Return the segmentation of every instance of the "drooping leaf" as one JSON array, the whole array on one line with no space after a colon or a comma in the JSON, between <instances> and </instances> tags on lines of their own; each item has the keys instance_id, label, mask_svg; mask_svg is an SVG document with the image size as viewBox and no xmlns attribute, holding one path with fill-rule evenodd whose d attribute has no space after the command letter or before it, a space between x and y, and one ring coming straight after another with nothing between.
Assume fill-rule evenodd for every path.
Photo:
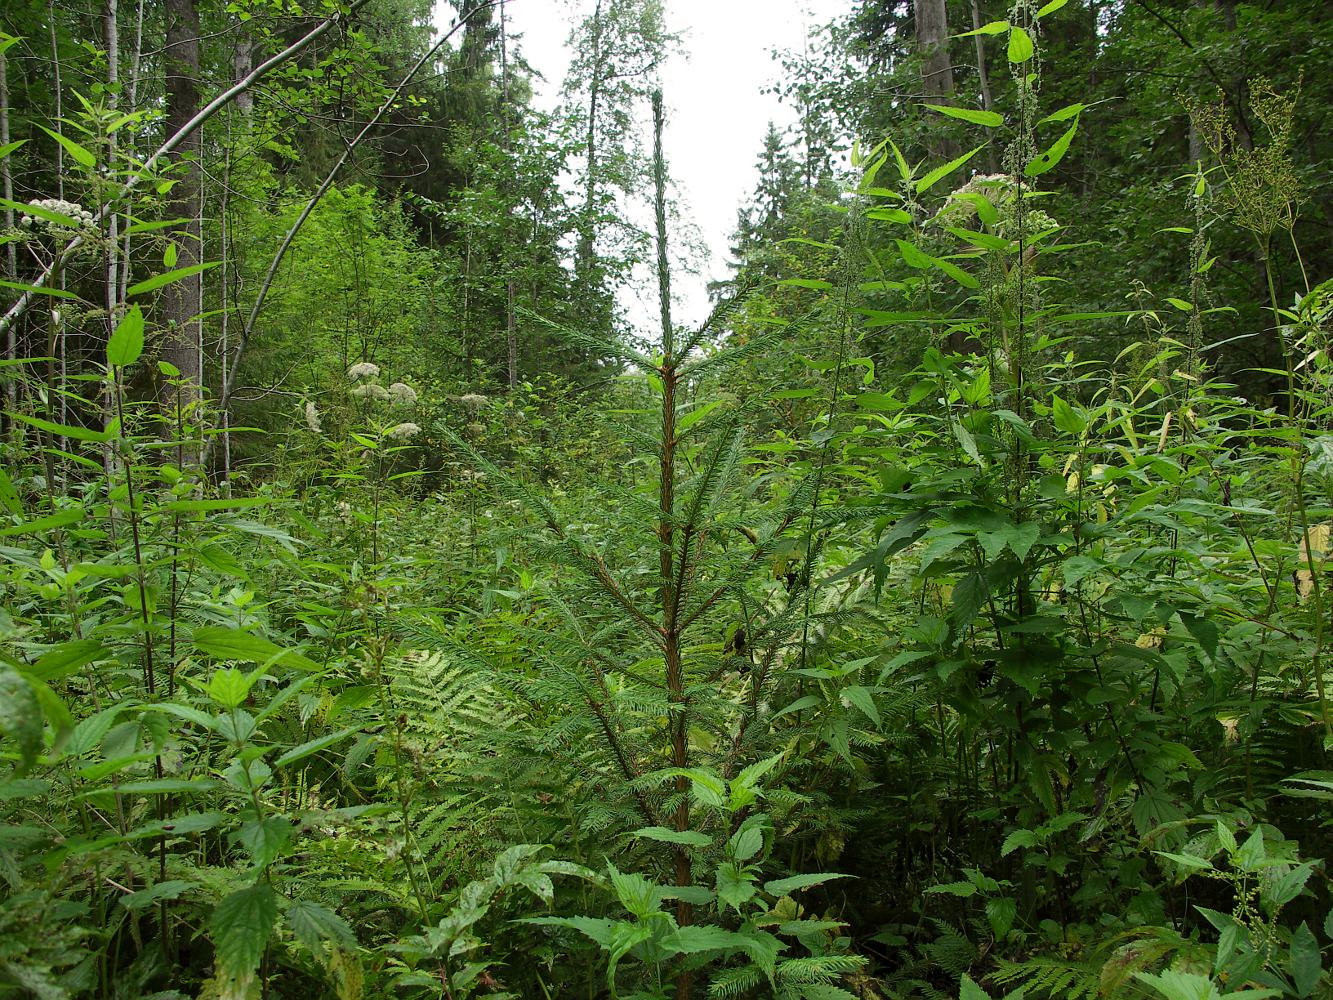
<instances>
[{"instance_id":1,"label":"drooping leaf","mask_svg":"<svg viewBox=\"0 0 1333 1000\"><path fill-rule=\"evenodd\" d=\"M38 124L40 128L59 143L79 165L85 168L93 168L96 163L96 156L89 150L73 140L42 125Z\"/></svg>"},{"instance_id":2,"label":"drooping leaf","mask_svg":"<svg viewBox=\"0 0 1333 1000\"><path fill-rule=\"evenodd\" d=\"M1013 63L1022 63L1031 59L1035 52L1035 47L1030 35L1021 27L1013 26L1010 31L1007 49L1008 60Z\"/></svg>"},{"instance_id":3,"label":"drooping leaf","mask_svg":"<svg viewBox=\"0 0 1333 1000\"><path fill-rule=\"evenodd\" d=\"M710 837L700 832L687 830L679 831L659 826L650 826L635 831L631 836L662 842L686 845L698 847L708 847L712 841Z\"/></svg>"},{"instance_id":4,"label":"drooping leaf","mask_svg":"<svg viewBox=\"0 0 1333 1000\"><path fill-rule=\"evenodd\" d=\"M17 772L21 774L29 769L36 760L42 746L42 713L33 689L20 673L8 663L0 661L0 746L7 740L12 740L18 755Z\"/></svg>"},{"instance_id":5,"label":"drooping leaf","mask_svg":"<svg viewBox=\"0 0 1333 1000\"><path fill-rule=\"evenodd\" d=\"M133 305L125 314L118 323L107 344L106 353L108 365L114 367L125 367L136 362L143 352L145 340L145 320L139 305Z\"/></svg>"},{"instance_id":6,"label":"drooping leaf","mask_svg":"<svg viewBox=\"0 0 1333 1000\"><path fill-rule=\"evenodd\" d=\"M1003 116L996 112L944 105L926 104L924 106L946 116L991 128L1002 126L1004 122Z\"/></svg>"},{"instance_id":7,"label":"drooping leaf","mask_svg":"<svg viewBox=\"0 0 1333 1000\"><path fill-rule=\"evenodd\" d=\"M987 23L976 29L953 36L959 38L964 38L978 35L989 36L1002 34L1006 32L1010 29L1010 23L1006 20L995 20Z\"/></svg>"},{"instance_id":8,"label":"drooping leaf","mask_svg":"<svg viewBox=\"0 0 1333 1000\"><path fill-rule=\"evenodd\" d=\"M277 920L278 906L276 894L268 882L261 881L233 893L218 902L210 922L211 936L215 951L216 979L228 995L243 996L249 991Z\"/></svg>"},{"instance_id":9,"label":"drooping leaf","mask_svg":"<svg viewBox=\"0 0 1333 1000\"><path fill-rule=\"evenodd\" d=\"M1031 177L1038 176L1051 170L1064 158L1079 127L1078 119L1046 150L1035 157L1026 165L1024 172L1026 176Z\"/></svg>"},{"instance_id":10,"label":"drooping leaf","mask_svg":"<svg viewBox=\"0 0 1333 1000\"><path fill-rule=\"evenodd\" d=\"M918 180L915 186L916 193L921 194L933 187L937 182L965 164L982 149L986 147L983 143L966 153L930 171Z\"/></svg>"},{"instance_id":11,"label":"drooping leaf","mask_svg":"<svg viewBox=\"0 0 1333 1000\"><path fill-rule=\"evenodd\" d=\"M318 669L318 665L298 652L278 645L267 639L242 630L215 626L198 626L192 633L192 642L198 650L218 659L243 661L261 664L276 663L308 670Z\"/></svg>"},{"instance_id":12,"label":"drooping leaf","mask_svg":"<svg viewBox=\"0 0 1333 1000\"><path fill-rule=\"evenodd\" d=\"M129 296L135 296L159 289L164 286L200 273L216 266L220 262L212 261L188 266L156 275L130 286L125 293Z\"/></svg>"}]
</instances>

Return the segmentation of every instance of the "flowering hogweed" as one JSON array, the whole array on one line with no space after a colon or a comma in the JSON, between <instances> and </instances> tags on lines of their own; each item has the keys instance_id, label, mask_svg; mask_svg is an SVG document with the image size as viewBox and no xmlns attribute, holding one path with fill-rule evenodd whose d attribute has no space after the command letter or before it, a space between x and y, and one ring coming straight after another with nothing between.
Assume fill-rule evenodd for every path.
<instances>
[{"instance_id":1,"label":"flowering hogweed","mask_svg":"<svg viewBox=\"0 0 1333 1000\"><path fill-rule=\"evenodd\" d=\"M402 382L393 382L388 389L388 393L395 405L409 407L416 404L418 397L416 391L410 386Z\"/></svg>"},{"instance_id":2,"label":"flowering hogweed","mask_svg":"<svg viewBox=\"0 0 1333 1000\"><path fill-rule=\"evenodd\" d=\"M383 401L390 398L389 390L375 383L367 382L358 385L350 390L350 395L355 398L362 399L370 399L378 401Z\"/></svg>"},{"instance_id":3,"label":"flowering hogweed","mask_svg":"<svg viewBox=\"0 0 1333 1000\"><path fill-rule=\"evenodd\" d=\"M406 440L415 436L421 432L421 428L417 424L410 422L403 422L387 429L384 433L385 439L398 440Z\"/></svg>"},{"instance_id":4,"label":"flowering hogweed","mask_svg":"<svg viewBox=\"0 0 1333 1000\"><path fill-rule=\"evenodd\" d=\"M380 373L380 369L378 365L370 362L360 362L351 366L348 370L348 377L354 381L367 380L377 378Z\"/></svg>"}]
</instances>

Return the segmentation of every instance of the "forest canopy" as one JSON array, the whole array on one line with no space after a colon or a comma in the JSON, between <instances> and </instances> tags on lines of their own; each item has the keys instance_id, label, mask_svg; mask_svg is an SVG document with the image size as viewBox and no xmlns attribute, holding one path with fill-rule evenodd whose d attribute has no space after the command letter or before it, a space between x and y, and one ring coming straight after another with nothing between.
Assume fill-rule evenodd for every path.
<instances>
[{"instance_id":1,"label":"forest canopy","mask_svg":"<svg viewBox=\"0 0 1333 1000\"><path fill-rule=\"evenodd\" d=\"M0 26L0 998L546 998L860 1000L1199 1000L1333 997L1333 712L1332 708L1333 356L1333 9L1315 0L858 0L737 90L772 89L791 114L767 128L705 321L679 321L696 231L672 180L672 143L719 125L664 129L673 108L664 68L710 27L662 0L570 0L566 73L547 105L508 0L7 0Z\"/></svg>"}]
</instances>

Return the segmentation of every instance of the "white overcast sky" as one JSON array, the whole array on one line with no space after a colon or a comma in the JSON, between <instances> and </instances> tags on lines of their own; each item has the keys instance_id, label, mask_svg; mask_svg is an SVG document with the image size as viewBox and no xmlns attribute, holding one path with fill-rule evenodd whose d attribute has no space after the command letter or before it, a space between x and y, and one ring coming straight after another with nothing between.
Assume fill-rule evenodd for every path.
<instances>
[{"instance_id":1,"label":"white overcast sky","mask_svg":"<svg viewBox=\"0 0 1333 1000\"><path fill-rule=\"evenodd\" d=\"M710 252L702 275L673 275L677 323L700 323L710 307L704 289L707 279L727 277L728 239L734 227L738 209L757 184L755 164L769 120L784 128L794 120L793 110L762 90L775 82L781 70L771 51L802 48L809 30L849 11L852 0L666 0L667 28L682 35L682 53L669 59L660 71L668 118L665 148L681 211L695 226ZM506 13L509 32L520 36L518 44L523 57L546 78L535 82L537 106L551 110L557 103L569 58L566 46L572 25L592 12L594 0L507 0ZM638 323L658 312L650 281L645 302L625 301L631 319ZM647 206L636 220L651 219Z\"/></svg>"}]
</instances>

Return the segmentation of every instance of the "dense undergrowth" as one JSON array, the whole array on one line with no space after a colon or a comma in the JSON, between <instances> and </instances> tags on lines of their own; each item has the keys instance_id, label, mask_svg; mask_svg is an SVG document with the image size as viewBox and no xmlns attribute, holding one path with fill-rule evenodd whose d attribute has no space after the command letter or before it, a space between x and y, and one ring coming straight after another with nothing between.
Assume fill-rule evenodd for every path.
<instances>
[{"instance_id":1,"label":"dense undergrowth","mask_svg":"<svg viewBox=\"0 0 1333 1000\"><path fill-rule=\"evenodd\" d=\"M409 384L371 361L353 364L342 387L269 436L271 461L220 485L200 473L207 407L173 411L126 390L147 360L143 312L131 308L106 346L104 367L65 408L109 414L104 430L59 421L41 363L23 366L0 483L4 653L0 666L0 995L55 997L758 997L1299 998L1331 995L1324 957L1332 945L1328 548L1333 512L1333 286L1262 304L1283 390L1258 404L1210 373L1209 346L1230 336L1235 305L1211 300L1209 227L1240 223L1266 258L1295 252L1280 95L1272 97L1268 159L1230 149L1180 184L1182 225L1153 239L1191 241L1190 266L1113 313L1069 313L1060 305L1069 251L1036 186L1068 150L1082 106L1038 120L1031 5L1019 2L1007 31L1019 102L1012 113L945 111L995 135L1004 170L963 182L968 157L913 168L890 139L860 154L831 239L798 243L806 269L736 293L700 331L664 327L653 354L599 341L621 374L593 393L551 380L501 396ZM1138 334L1114 359L1072 352L1115 324Z\"/></svg>"}]
</instances>

